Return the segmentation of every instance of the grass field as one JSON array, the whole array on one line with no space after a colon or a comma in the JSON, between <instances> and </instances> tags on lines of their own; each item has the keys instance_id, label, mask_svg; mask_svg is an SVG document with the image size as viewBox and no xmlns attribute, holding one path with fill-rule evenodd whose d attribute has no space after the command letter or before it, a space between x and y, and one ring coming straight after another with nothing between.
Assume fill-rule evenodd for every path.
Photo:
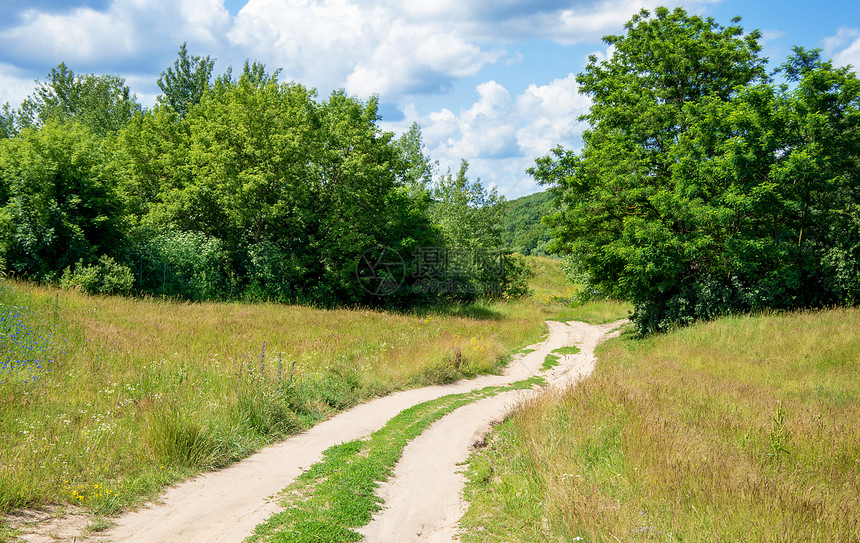
<instances>
[{"instance_id":1,"label":"grass field","mask_svg":"<svg viewBox=\"0 0 860 543\"><path fill-rule=\"evenodd\" d=\"M566 312L564 278L553 270L554 260L533 258L535 290L561 293L548 298L538 293L519 301L484 303L405 313L364 310L328 310L267 304L183 303L145 299L98 297L8 281L0 283L0 430L0 512L51 503L80 504L107 515L151 495L165 485L204 470L223 466L356 403L394 390L447 381L497 369L511 352L537 340L546 330L543 321Z\"/></svg>"},{"instance_id":2,"label":"grass field","mask_svg":"<svg viewBox=\"0 0 860 543\"><path fill-rule=\"evenodd\" d=\"M830 311L731 317L643 340L626 335L601 346L593 376L570 391L543 395L522 408L497 429L486 448L472 456L469 469L470 508L463 522L468 534L463 541L688 541L860 541L860 309L838 309Z\"/></svg>"}]
</instances>

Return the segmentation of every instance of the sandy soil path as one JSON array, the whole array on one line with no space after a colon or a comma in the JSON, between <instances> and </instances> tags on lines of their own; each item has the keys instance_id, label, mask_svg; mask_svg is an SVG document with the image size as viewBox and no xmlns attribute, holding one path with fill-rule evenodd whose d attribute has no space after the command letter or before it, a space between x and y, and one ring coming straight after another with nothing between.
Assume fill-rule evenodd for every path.
<instances>
[{"instance_id":1,"label":"sandy soil path","mask_svg":"<svg viewBox=\"0 0 860 543\"><path fill-rule=\"evenodd\" d=\"M522 400L537 391L511 391L465 406L442 418L407 446L395 468L393 477L381 485L378 494L385 502L384 509L376 515L369 525L360 530L368 543L448 542L456 539L457 525L467 506L461 497L465 479L461 471L461 465L468 457L474 444L482 441L493 423L500 420ZM578 345L582 351L574 355L564 355L560 364L546 375L548 384L555 387L566 387L590 373L594 366L594 349L619 323L601 326L595 326L575 322L568 325L551 324L553 341L561 339L563 345Z\"/></svg>"},{"instance_id":2,"label":"sandy soil path","mask_svg":"<svg viewBox=\"0 0 860 543\"><path fill-rule=\"evenodd\" d=\"M37 523L32 523L20 537L29 542L123 542L148 543L239 542L252 533L254 527L281 509L272 497L312 464L321 459L322 452L333 445L367 436L378 429L399 412L418 403L450 394L514 382L538 373L546 355L557 347L578 344L582 353L563 357L562 364L549 373L548 381L557 384L588 372L593 364L593 347L613 325L595 327L581 323L568 324L548 322L549 337L528 354L516 356L502 375L483 376L446 385L404 391L371 401L339 414L309 430L269 447L226 469L201 475L167 490L156 503L121 516L112 530L88 536L80 532L66 536L63 519L50 519L50 534ZM459 493L463 483L462 476L456 474L456 463L464 460L475 437L484 434L492 421L502 417L515 401L518 393L507 393L462 408L439 421L408 447L392 481L382 489L388 508L367 528L368 541L448 541L462 510ZM83 526L80 516L67 515L65 524Z\"/></svg>"}]
</instances>

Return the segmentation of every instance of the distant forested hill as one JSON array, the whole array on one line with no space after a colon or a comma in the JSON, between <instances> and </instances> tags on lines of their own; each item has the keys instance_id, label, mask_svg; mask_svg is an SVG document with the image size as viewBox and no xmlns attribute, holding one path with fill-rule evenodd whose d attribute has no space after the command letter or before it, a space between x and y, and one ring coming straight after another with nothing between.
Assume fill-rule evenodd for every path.
<instances>
[{"instance_id":1,"label":"distant forested hill","mask_svg":"<svg viewBox=\"0 0 860 543\"><path fill-rule=\"evenodd\" d=\"M506 211L502 217L502 236L504 244L509 248L525 255L545 255L548 242L552 239L551 229L541 222L542 217L551 211L552 205L552 196L546 191L522 197L508 202Z\"/></svg>"}]
</instances>

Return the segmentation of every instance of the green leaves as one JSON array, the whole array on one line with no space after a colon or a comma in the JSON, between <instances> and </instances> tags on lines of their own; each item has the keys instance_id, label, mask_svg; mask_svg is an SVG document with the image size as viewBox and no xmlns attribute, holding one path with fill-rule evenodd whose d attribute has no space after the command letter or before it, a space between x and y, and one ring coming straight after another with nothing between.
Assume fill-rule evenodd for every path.
<instances>
[{"instance_id":1,"label":"green leaves","mask_svg":"<svg viewBox=\"0 0 860 543\"><path fill-rule=\"evenodd\" d=\"M214 66L214 60L209 57L189 56L186 47L186 43L182 43L178 52L178 57L174 64L173 68L168 67L160 76L157 83L163 94L158 97L158 103L171 108L181 117L185 116L193 105L199 103L205 93L209 90L211 74Z\"/></svg>"},{"instance_id":2,"label":"green leaves","mask_svg":"<svg viewBox=\"0 0 860 543\"><path fill-rule=\"evenodd\" d=\"M23 101L18 116L18 123L22 126L42 125L50 121L64 122L72 120L82 123L95 133L102 136L114 133L127 124L132 117L142 109L135 96L125 84L125 79L112 75L77 75L63 63L51 70L47 81L39 82L35 93Z\"/></svg>"},{"instance_id":3,"label":"green leaves","mask_svg":"<svg viewBox=\"0 0 860 543\"><path fill-rule=\"evenodd\" d=\"M0 143L0 186L7 186L8 198L3 204L3 212L0 219L0 244L9 273L46 278L82 259L89 262L96 254L111 253L121 236L123 220L123 206L114 188L113 172L106 165L107 161L100 141L86 126L75 123L62 125L51 122L40 129L26 129L18 137Z\"/></svg>"},{"instance_id":4,"label":"green leaves","mask_svg":"<svg viewBox=\"0 0 860 543\"><path fill-rule=\"evenodd\" d=\"M845 277L860 277L848 262L859 255L860 235L854 210L858 204L860 92L855 74L820 61L817 54L798 48L782 69L796 86L774 85L764 74L757 31L745 34L739 26L722 27L712 20L687 15L683 10L659 8L653 17L644 10L627 24L627 35L605 38L616 50L611 58L601 61L593 57L577 81L595 102L585 119L592 122L579 155L557 148L529 171L541 182L554 185L559 211L547 221L557 228L555 250L572 253L594 288L636 303L635 320L643 334L728 312L769 307L786 308L857 302L857 288L848 286ZM833 236L834 224L842 236Z\"/></svg>"}]
</instances>

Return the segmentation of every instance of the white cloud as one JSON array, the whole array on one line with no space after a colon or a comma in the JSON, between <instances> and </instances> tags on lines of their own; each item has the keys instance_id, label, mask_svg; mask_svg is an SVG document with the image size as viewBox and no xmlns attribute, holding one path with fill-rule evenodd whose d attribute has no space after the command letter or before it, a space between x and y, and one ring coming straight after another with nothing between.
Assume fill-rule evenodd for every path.
<instances>
[{"instance_id":1,"label":"white cloud","mask_svg":"<svg viewBox=\"0 0 860 543\"><path fill-rule=\"evenodd\" d=\"M21 24L0 32L0 46L4 51L4 59L21 64L46 63L53 66L63 61L71 66L105 64L119 65L141 63L141 58L167 47L172 50L183 41L209 45L215 44L231 23L232 18L223 6L223 0L114 0L107 10L101 11L89 8L78 8L67 12L55 13L41 12L33 9L23 12Z\"/></svg>"},{"instance_id":2,"label":"white cloud","mask_svg":"<svg viewBox=\"0 0 860 543\"><path fill-rule=\"evenodd\" d=\"M838 31L836 35L825 38L822 42L823 46L823 52L826 58L832 58L835 65L842 66L850 65L854 67L855 71L860 69L860 31L856 28L841 27Z\"/></svg>"},{"instance_id":3,"label":"white cloud","mask_svg":"<svg viewBox=\"0 0 860 543\"><path fill-rule=\"evenodd\" d=\"M35 88L35 84L33 79L27 76L15 67L4 63L0 63L0 87L3 93L0 97L0 106L8 102L13 107L17 107L21 101L31 94Z\"/></svg>"},{"instance_id":4,"label":"white cloud","mask_svg":"<svg viewBox=\"0 0 860 543\"><path fill-rule=\"evenodd\" d=\"M23 15L23 24L0 33L0 45L8 51L15 51L17 56L41 59L59 59L53 64L58 64L62 60L68 62L87 62L112 56L122 56L135 52L138 34L131 19L127 17L118 17L113 13L100 12L87 8L79 8L67 14L54 15L30 10Z\"/></svg>"},{"instance_id":5,"label":"white cloud","mask_svg":"<svg viewBox=\"0 0 860 543\"><path fill-rule=\"evenodd\" d=\"M544 86L530 85L524 93L517 98L518 116L525 121L517 133L519 145L525 154L534 157L545 154L552 148L563 143L570 145L572 140L579 136L585 128L585 124L578 121L578 117L587 112L592 102L588 97L579 93L579 88L572 73L565 78L555 80Z\"/></svg>"},{"instance_id":6,"label":"white cloud","mask_svg":"<svg viewBox=\"0 0 860 543\"><path fill-rule=\"evenodd\" d=\"M578 117L587 112L591 103L588 97L580 94L573 73L543 85L529 85L520 95L512 96L506 88L495 81L488 81L476 86L478 98L473 104L457 113L446 108L422 115L414 104L404 107L405 119L398 123L383 123L385 129L400 132L413 122L419 122L429 155L439 161L442 171L457 169L461 158L470 161L470 177L481 177L485 185L496 185L502 194L514 197L534 191L537 185L523 172L534 164L535 159L546 154L554 147L560 144L569 148L577 147L586 124L577 121Z\"/></svg>"},{"instance_id":7,"label":"white cloud","mask_svg":"<svg viewBox=\"0 0 860 543\"><path fill-rule=\"evenodd\" d=\"M489 4L482 0L435 0L427 3L410 0L249 0L234 18L219 0L113 0L106 10L82 8L56 13L26 10L21 23L0 32L0 62L43 69L64 61L77 71L89 71L97 67L105 71L134 73L153 72L154 79L181 42L187 41L192 52L202 51L218 58L220 66L240 66L245 59L260 60L272 69L283 68L283 77L325 90L343 88L362 97L378 92L388 102L398 102L409 96L444 93L458 80L478 74L483 67L503 61L516 62L517 56L508 56L503 45L521 39L553 40L565 44L594 40L609 31L615 31L642 6L653 7L659 0L588 1L548 0L503 0ZM690 0L693 8L716 0Z\"/></svg>"},{"instance_id":8,"label":"white cloud","mask_svg":"<svg viewBox=\"0 0 860 543\"><path fill-rule=\"evenodd\" d=\"M284 69L284 76L315 87L333 88L344 87L349 92L364 96L379 93L392 100L404 95L443 91L457 79L475 74L485 65L498 59L502 53L485 50L465 37L435 25L410 20L406 12L394 10L382 4L356 3L346 0L325 0L314 2L291 0L251 0L239 14L228 36L232 45Z\"/></svg>"}]
</instances>

